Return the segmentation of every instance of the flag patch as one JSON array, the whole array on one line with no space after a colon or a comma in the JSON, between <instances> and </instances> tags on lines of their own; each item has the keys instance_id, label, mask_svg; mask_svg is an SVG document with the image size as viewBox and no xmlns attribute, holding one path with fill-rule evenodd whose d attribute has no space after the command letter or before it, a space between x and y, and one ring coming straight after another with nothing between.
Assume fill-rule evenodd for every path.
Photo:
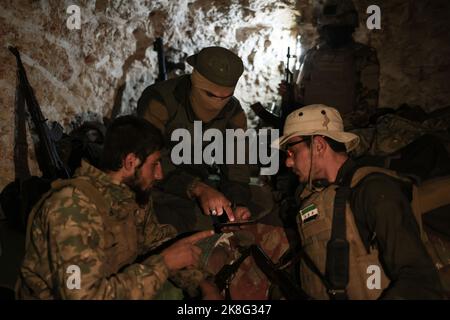
<instances>
[{"instance_id":1,"label":"flag patch","mask_svg":"<svg viewBox=\"0 0 450 320\"><path fill-rule=\"evenodd\" d=\"M302 222L304 223L315 220L318 217L319 213L318 209L317 208L314 204L311 204L306 207L300 210L299 213L301 217Z\"/></svg>"}]
</instances>

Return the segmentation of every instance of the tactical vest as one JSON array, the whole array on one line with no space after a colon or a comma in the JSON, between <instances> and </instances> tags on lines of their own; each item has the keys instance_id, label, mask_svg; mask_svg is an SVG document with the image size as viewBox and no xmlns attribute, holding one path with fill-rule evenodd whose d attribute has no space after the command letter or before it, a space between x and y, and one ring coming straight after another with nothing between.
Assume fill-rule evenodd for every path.
<instances>
[{"instance_id":1,"label":"tactical vest","mask_svg":"<svg viewBox=\"0 0 450 320\"><path fill-rule=\"evenodd\" d=\"M343 115L356 110L356 96L357 80L355 56L353 47L347 47L336 50L326 49L319 49L315 52L311 62L311 66L304 66L310 68L308 75L303 81L304 93L304 104L307 105L319 103L334 107Z\"/></svg>"},{"instance_id":2,"label":"tactical vest","mask_svg":"<svg viewBox=\"0 0 450 320\"><path fill-rule=\"evenodd\" d=\"M377 248L371 248L367 251L360 236L352 211L347 201L345 210L346 222L346 235L349 246L349 281L347 287L347 294L349 299L361 299L368 300L377 299L388 286L390 282L383 270L382 264L380 263ZM316 192L308 195L306 191L301 195L306 197L302 203L302 208L297 216L297 223L304 250L311 258L321 273L325 275L327 251L327 244L331 236L334 207L337 185L331 185L320 192ZM449 194L450 190L450 177L444 179L432 180L417 187L413 185L411 205L421 232L421 236L426 248L438 270L443 267L445 263L428 240L422 228L422 214L439 207L450 204ZM329 299L327 289L319 277L302 261L301 272L301 283L307 293L314 298L321 299ZM406 180L392 171L374 167L362 167L357 170L352 177L350 187L354 188L366 176L373 173L382 173L400 180ZM381 280L379 289L372 287L368 289L368 270L375 270L368 266L375 266L380 269Z\"/></svg>"},{"instance_id":3,"label":"tactical vest","mask_svg":"<svg viewBox=\"0 0 450 320\"><path fill-rule=\"evenodd\" d=\"M30 242L32 224L35 214L39 211L46 200L55 192L62 190L63 188L70 187L76 188L82 192L97 208L103 220L104 239L104 244L100 243L105 249L105 254L104 273L106 277L118 272L123 267L134 262L138 256L137 243L137 230L134 218L133 212L129 212L125 217L123 214L117 215L111 207L111 205L99 191L96 187L89 182L89 179L80 177L67 180L57 180L51 183L51 190L44 195L33 209L28 220L26 236L26 248Z\"/></svg>"},{"instance_id":4,"label":"tactical vest","mask_svg":"<svg viewBox=\"0 0 450 320\"><path fill-rule=\"evenodd\" d=\"M194 120L196 120L193 111L189 106L190 102L188 101L178 101L175 95L176 88L180 83L182 81L187 81L190 75L185 75L180 77L174 78L167 81L154 84L153 89L160 94L167 109L169 118L165 126L165 136L166 142L170 147L175 143L170 140L172 133L175 129L183 128L188 130L191 137L194 137ZM224 133L229 124L231 119L240 112L243 111L237 99L232 97L222 110L217 117L208 123L203 123L203 132L208 129L211 128L217 129ZM194 138L191 138L191 142L193 143ZM207 142L203 145L211 143ZM188 99L188 94L185 99Z\"/></svg>"}]
</instances>

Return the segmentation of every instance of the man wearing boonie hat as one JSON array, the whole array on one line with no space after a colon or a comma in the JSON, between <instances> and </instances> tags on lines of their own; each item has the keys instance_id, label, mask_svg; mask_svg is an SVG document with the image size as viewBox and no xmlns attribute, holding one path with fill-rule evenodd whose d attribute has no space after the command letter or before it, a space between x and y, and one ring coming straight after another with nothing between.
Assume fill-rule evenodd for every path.
<instances>
[{"instance_id":1,"label":"man wearing boonie hat","mask_svg":"<svg viewBox=\"0 0 450 320\"><path fill-rule=\"evenodd\" d=\"M186 164L175 166L170 162L170 150L179 142L172 142L170 138L173 131L179 128L184 128L190 131L192 143L194 143L194 134L193 129L194 121L202 121L203 132L212 127L225 133L225 129L247 129L246 116L238 100L233 96L236 85L244 69L242 60L230 50L220 47L208 47L187 58L187 62L193 67L193 72L162 82L157 83L145 89L138 103L137 113L159 128L165 137L167 150L162 159L165 178L159 186L159 192L155 192L153 197L159 220L172 224L181 232L211 227L211 219L201 215L202 210L205 215L221 215L225 212L230 220L237 218L248 218L250 213L247 207L250 196L249 181L249 169L247 165L225 165L209 166L205 164ZM209 178L221 175L221 180L212 184Z\"/></svg>"},{"instance_id":2,"label":"man wearing boonie hat","mask_svg":"<svg viewBox=\"0 0 450 320\"><path fill-rule=\"evenodd\" d=\"M320 104L314 104L295 110L287 117L284 128L284 135L276 141L274 145L287 152L286 164L299 178L300 182L309 184L301 196L301 205L297 217L297 221L303 246L301 274L301 282L304 289L311 297L318 299L438 299L442 297L441 288L436 270L421 240L420 234L406 190L411 190L409 181L395 174L395 172L373 167L357 167L347 154L359 144L359 136L344 131L342 118L336 109ZM319 186L315 185L317 181L323 181Z\"/></svg>"}]
</instances>

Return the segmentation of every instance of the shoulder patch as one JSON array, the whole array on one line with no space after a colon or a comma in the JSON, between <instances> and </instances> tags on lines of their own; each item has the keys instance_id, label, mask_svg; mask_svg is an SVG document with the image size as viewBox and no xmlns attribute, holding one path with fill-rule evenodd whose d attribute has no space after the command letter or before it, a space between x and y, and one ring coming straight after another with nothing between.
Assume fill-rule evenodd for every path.
<instances>
[{"instance_id":1,"label":"shoulder patch","mask_svg":"<svg viewBox=\"0 0 450 320\"><path fill-rule=\"evenodd\" d=\"M311 204L306 207L300 210L299 211L300 216L303 224L314 220L318 218L319 214L318 208L317 208L315 204Z\"/></svg>"}]
</instances>

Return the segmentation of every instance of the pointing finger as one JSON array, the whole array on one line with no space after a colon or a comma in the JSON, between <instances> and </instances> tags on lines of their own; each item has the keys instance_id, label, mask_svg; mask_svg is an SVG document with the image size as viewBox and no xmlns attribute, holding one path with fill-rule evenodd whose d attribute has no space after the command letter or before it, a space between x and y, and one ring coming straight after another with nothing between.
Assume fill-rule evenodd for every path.
<instances>
[{"instance_id":1,"label":"pointing finger","mask_svg":"<svg viewBox=\"0 0 450 320\"><path fill-rule=\"evenodd\" d=\"M202 231L194 234L184 239L186 241L189 243L194 244L200 240L211 236L215 233L214 232L213 230L205 230L207 231Z\"/></svg>"},{"instance_id":2,"label":"pointing finger","mask_svg":"<svg viewBox=\"0 0 450 320\"><path fill-rule=\"evenodd\" d=\"M228 217L229 221L233 222L234 220L235 222L235 217L233 211L229 205L228 206L224 206L224 209Z\"/></svg>"}]
</instances>

